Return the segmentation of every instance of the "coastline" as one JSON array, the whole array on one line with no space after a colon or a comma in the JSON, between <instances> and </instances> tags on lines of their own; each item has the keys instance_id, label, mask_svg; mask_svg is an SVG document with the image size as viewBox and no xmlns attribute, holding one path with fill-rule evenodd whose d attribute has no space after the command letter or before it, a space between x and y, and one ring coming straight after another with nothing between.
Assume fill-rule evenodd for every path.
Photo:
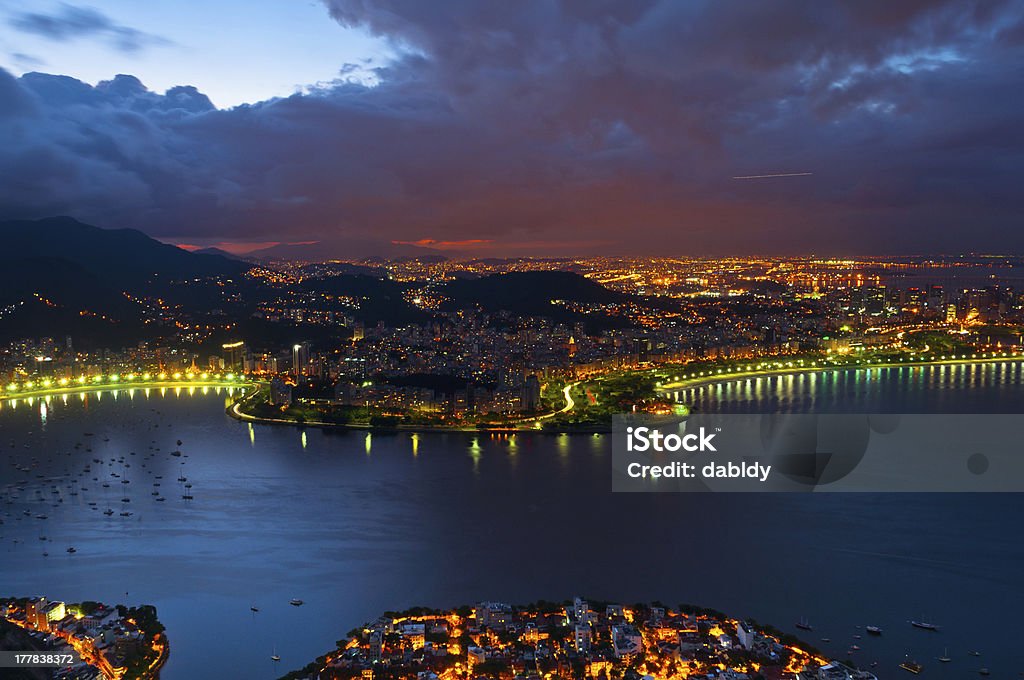
<instances>
[{"instance_id":1,"label":"coastline","mask_svg":"<svg viewBox=\"0 0 1024 680\"><path fill-rule=\"evenodd\" d=\"M248 414L242 410L243 403L259 393L259 383L243 383L248 391L224 410L227 415L241 422L269 425L324 429L338 429L372 433L455 433L470 434L493 433L530 433L542 435L590 435L607 434L612 431L610 422L583 426L566 425L556 429L544 429L538 426L544 421L573 410L575 403L568 392L584 381L575 381L563 389L567 405L559 410L521 420L512 425L500 427L402 425L386 426L355 423L338 423L314 420L301 421L288 418L270 418ZM926 366L988 364L1005 362L1024 363L1024 354L1014 353L1008 355L957 359L945 359L899 362L886 361L824 366L793 366L776 369L724 373L672 382L656 388L656 394L663 395L672 391L726 383L753 377L772 377L813 373L833 373L881 368L912 368Z\"/></svg>"},{"instance_id":2,"label":"coastline","mask_svg":"<svg viewBox=\"0 0 1024 680\"><path fill-rule=\"evenodd\" d=\"M910 368L926 366L963 365L998 363L1024 363L1024 355L1014 353L1008 356L962 359L933 360L904 362L886 362L846 365L791 367L754 371L744 371L720 374L677 381L663 385L655 390L660 394L673 391L726 383L753 377L773 377L811 373L833 373L881 368Z\"/></svg>"},{"instance_id":3,"label":"coastline","mask_svg":"<svg viewBox=\"0 0 1024 680\"><path fill-rule=\"evenodd\" d=\"M372 433L448 433L476 434L487 433L510 433L561 434L561 432L547 432L541 429L514 424L501 427L449 426L402 425L386 426L356 423L337 423L325 421L309 420L302 421L286 418L272 418L251 415L242 411L242 403L260 393L258 388L248 393L244 394L224 410L227 415L241 422L278 426L286 426L304 428L308 427L320 429L338 429ZM567 405L560 410L521 420L516 422L538 424L545 420L572 409L574 403L567 393L571 386L567 386L563 392L567 399ZM258 387L258 384L248 383L252 387Z\"/></svg>"},{"instance_id":4,"label":"coastline","mask_svg":"<svg viewBox=\"0 0 1024 680\"><path fill-rule=\"evenodd\" d=\"M34 654L60 654L59 645L64 645L75 652L78 658L53 667L70 669L82 664L94 669L102 678L112 680L128 677L144 680L157 680L169 657L170 647L165 628L156 616L156 609L151 605L128 606L119 604L110 606L91 601L92 608L87 612L82 611L82 604L48 601L46 597L0 599L0 621L28 634L49 636L43 648L35 648ZM107 634L115 636L118 642L129 640L138 645L133 651L115 658L110 653L118 647L106 638ZM96 633L101 630L105 632L102 637ZM57 612L56 616L51 616L51 610ZM140 663L148 661L144 667Z\"/></svg>"},{"instance_id":5,"label":"coastline","mask_svg":"<svg viewBox=\"0 0 1024 680\"><path fill-rule=\"evenodd\" d=\"M352 677L385 661L403 677L426 667L435 677L477 677L476 667L487 677L504 678L521 677L526 669L541 677L569 677L557 670L568 660L536 655L536 650L546 646L555 650L552 656L562 656L570 648L589 677L621 677L631 667L650 677L661 668L666 650L674 650L675 658L688 669L682 677L718 670L729 670L729 677L749 677L763 666L772 669L772 675L802 678L818 677L817 669L843 667L849 680L878 680L874 673L849 667L795 635L748 618L736 618L716 610L687 604L671 607L660 603L625 605L612 602L590 602L579 597L572 600L515 605L499 602L480 602L451 609L417 607L401 612L389 612L347 633L334 648L303 667L281 676L281 680ZM424 659L411 663L408 651L423 649Z\"/></svg>"},{"instance_id":6,"label":"coastline","mask_svg":"<svg viewBox=\"0 0 1024 680\"><path fill-rule=\"evenodd\" d=\"M41 398L43 399L75 394L98 393L119 391L184 389L195 388L236 388L247 389L255 385L252 381L244 380L195 380L191 381L179 380L162 381L153 380L149 381L128 381L112 383L56 386L48 388L0 392L0 404L6 402Z\"/></svg>"},{"instance_id":7,"label":"coastline","mask_svg":"<svg viewBox=\"0 0 1024 680\"><path fill-rule=\"evenodd\" d=\"M174 413L182 413L191 412L198 415L201 413L202 419L201 425L210 428L211 434L218 429L222 428L229 434L225 437L209 442L209 451L216 451L220 448L226 448L223 443L230 446L232 441L237 443L239 436L245 436L244 427L226 427L224 417L214 405L214 400L219 400L218 404L223 408L224 404L223 397L214 397L211 392L211 396L193 406L193 400L187 400L183 398L175 399L162 399L156 401L172 401L179 405L179 409L175 411L167 411L158 407L158 410L165 411L162 416L153 415L144 422L140 423L139 430L145 432L145 425L154 422L161 422L157 418L166 418ZM782 607L778 610L774 609L775 605L766 606L762 609L758 602L754 612L759 620L781 624L785 628L792 628L792 622L797 620L797 616L810 615L816 627L822 630L816 635L808 635L806 639L817 644L817 638L822 634L831 635L838 640L838 636L833 632L835 623L841 621L859 621L863 623L876 623L885 624L889 622L873 619L869 621L846 615L838 616L834 619L815 609L813 605L801 607L799 604L789 608ZM311 457L307 460L311 462L322 462L332 466L337 462L333 457L321 454L333 450L339 450L347 453L352 452L351 447L354 443L356 447L361 447L362 437L355 434L343 437L328 437L327 440L333 439L337 441L321 441L314 435L317 433L311 433L310 438ZM431 457L430 453L431 449L421 449L420 458L418 462L411 460L407 461L413 474L419 474L416 479L422 479L423 470L427 469L422 466L429 460L431 475L436 470L440 469L441 458L454 458L453 468L468 469L465 449L458 451L452 456L439 456ZM518 458L518 469L523 470L539 467L534 463L541 463L540 458L550 458L554 465L543 467L547 471L553 471L558 469L558 465L562 464L553 452L557 451L555 440L544 438L538 438L544 452L552 452L541 456L531 455L528 449L520 448ZM285 658L283 663L279 664L283 669L292 667L292 659L296 658L296 666L311 660L317 655L331 647L334 640L334 636L327 636L326 640L316 646L312 651L301 654L293 653L288 646L288 641L283 642L287 646L281 647L283 641L287 638L286 634L277 632L273 638L282 650L282 654ZM286 447L279 450L297 452L296 442L299 433L294 431L295 438L287 431L279 431L278 434L282 437L272 436L274 432L270 430L263 430L264 436L262 441L257 431L258 444L256 448L264 452L254 452L257 456L266 453L266 460L280 460L284 458L275 451L266 452L267 444L270 440L283 438ZM970 631L965 632L961 630L954 633L951 619L956 617L947 612L941 611L927 611L930 619L949 626L950 630L943 634L948 635L950 640L956 640L955 644L964 648L972 648L978 645ZM189 668L194 661L197 652L190 644L187 650L182 646L180 641L175 638L175 653L176 658L175 663L168 666L165 675L179 676L179 667ZM582 441L584 438L569 438L564 438L573 444L574 448L566 458L572 460L567 462L571 467L567 468L573 470L588 469L580 466L586 463L588 457L586 453L588 441ZM942 522L947 513L943 511L943 505L937 503L933 505L927 505L921 508L921 515L932 515L940 518L933 524L928 524L930 528L938 527L938 531L931 530L931 535L936 537L937 543L942 543L945 532ZM486 437L480 437L481 444L484 448L484 461L481 468L484 475L489 474L497 470L505 469L505 458L497 456L490 455ZM738 606L732 602L724 602L716 595L702 598L707 604L713 606L717 604L720 608L728 612L743 613L746 609L745 604L741 601ZM835 538L835 545L841 549L848 546L853 547L870 545L871 538L859 537L853 534ZM975 373L994 374L998 372L1005 375L1009 369L1009 375L1019 377L1019 373L1016 373L1018 367L1011 364L1007 364L1003 366L973 369ZM901 381L912 381L914 376L920 374L920 371L886 371L885 380ZM148 402L143 410L138 407L144 403L137 400L134 404L121 399L117 409L118 412L126 412L130 414L134 411L141 411L150 412ZM248 600L252 599L250 595L246 594L230 604L240 611L244 618L247 614L247 607L251 604ZM968 373L970 369L929 369L928 370L941 372L941 375L952 381L957 376ZM317 598L310 598L307 593L301 592L286 593L288 597L295 595L307 598L307 605L321 606L328 607ZM460 596L436 600L438 605L468 601L475 593L470 593L469 596ZM976 553L977 558L966 564L977 566L983 564L983 560L991 557L991 553L981 550ZM856 558L858 567L871 566L876 560L885 559L874 556L865 556L867 557ZM682 600L699 599L688 592L682 591L677 594L668 587L664 592L671 592L673 598ZM453 436L448 438L451 446L467 445L470 437L457 437ZM378 441L383 442L387 437L378 440L375 435L374 440L374 454L377 466L381 460L381 452L387 449L377 449ZM941 557L941 548L934 549L930 548L921 554L931 557ZM294 610L281 604L281 608L289 612L293 611L297 614L306 614L307 608L302 608ZM600 594L607 593L614 596L616 592L613 584L608 584ZM409 446L402 443L409 438L405 435L401 435L390 438L403 446ZM73 423L67 426L70 432L93 429L89 427L76 427ZM264 665L269 665L264 656L270 653L268 648L263 655L258 653L262 648L256 650L258 656ZM573 592L577 589L574 583L569 583L560 590ZM883 658L882 668L896 668L889 660ZM400 603L401 607L418 601L409 597ZM849 554L841 551L839 558L845 560L855 559ZM373 608L374 613L385 609L386 602ZM916 614L920 606L916 609L909 605L906 610L911 614ZM268 625L276 629L285 626L275 621ZM281 527L286 527L291 520L287 518L282 518ZM371 467L367 470L371 475L380 471L375 467ZM545 522L543 514L538 514L535 522ZM441 437L435 437L435 446L442 446ZM891 654L890 649L886 648L879 652L880 655ZM359 463L358 467L362 467L362 455L355 455ZM544 475L527 478L533 480L539 479L543 481ZM495 459L501 460L501 467L494 466ZM224 554L228 559L232 556L230 550L226 550ZM353 479L352 484L361 484L362 479ZM241 493L250 494L249 488L242 488ZM340 631L348 630L348 624L339 627ZM898 643L890 643L887 638L885 644L894 647ZM518 438L521 448L525 441L523 437ZM526 597L519 595L515 601L523 601ZM529 597L530 591L523 587L522 591ZM198 464L199 455L195 455L193 460ZM350 617L340 616L339 619L344 619L343 624ZM538 488L535 483L531 483L529 488ZM333 501L329 501L325 507L329 509ZM645 592L642 597L650 597L651 595ZM263 611L268 614L272 610L268 608ZM918 634L915 630L909 629L912 634ZM745 546L740 545L739 550L745 550ZM133 583L132 587L133 593L137 588ZM299 469L304 471L306 462ZM996 509L1005 508L1005 506L995 506ZM579 403L578 392L574 395ZM74 410L85 415L79 408ZM813 567L814 559L808 560ZM423 458L424 452L428 453L427 458ZM464 479L470 478L468 471ZM33 536L27 535L29 539L35 540ZM513 457L509 457L511 467ZM192 466L193 462L188 462L187 466ZM919 577L919 573L915 572L915 578ZM197 672L194 677L202 677ZM297 488L302 489L303 485L299 484ZM261 618L263 614L258 614L257 619ZM962 508L969 508L970 506L966 504ZM330 449L316 448L325 446ZM380 589L388 586L381 584ZM100 412L95 412L91 415L98 415ZM189 442L193 440L192 436L188 438ZM591 494L587 494L584 498L589 498ZM160 504L153 507L165 507ZM950 506L958 509L962 506ZM304 509L296 512L308 512ZM596 530L593 535L600 535ZM243 456L237 459L244 461ZM79 546L82 555L86 551L81 551L81 546ZM174 432L170 432L170 436L174 436ZM112 435L111 440L117 442ZM419 468L411 467L419 464ZM342 612L349 610L347 606ZM224 675L230 678L230 673ZM137 467L133 462L132 468ZM264 621L270 617L263 617ZM994 670L993 676L998 672ZM191 676L186 670L185 674ZM601 464L599 459L596 464ZM419 446L423 446L422 440ZM51 516L51 522L55 519ZM659 594L655 590L654 595ZM936 606L934 610L940 610ZM173 635L174 631L168 631ZM999 664L998 659L994 663ZM967 503L973 502L968 499ZM791 523L785 522L786 526ZM397 458L392 456L391 460ZM509 587L520 587L514 585ZM505 594L500 592L499 596ZM230 434L233 429L234 434ZM197 476L197 480L202 478ZM986 507L986 511L991 509ZM148 566L143 563L143 567ZM386 584L386 580L381 582ZM25 456L29 455L26 451ZM904 671L895 671L901 673Z\"/></svg>"}]
</instances>

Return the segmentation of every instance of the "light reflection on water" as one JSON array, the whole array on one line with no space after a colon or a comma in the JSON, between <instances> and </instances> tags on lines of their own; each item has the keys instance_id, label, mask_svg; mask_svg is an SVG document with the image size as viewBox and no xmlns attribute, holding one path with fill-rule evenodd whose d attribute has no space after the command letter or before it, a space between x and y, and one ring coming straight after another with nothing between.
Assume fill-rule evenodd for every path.
<instances>
[{"instance_id":1,"label":"light reflection on water","mask_svg":"<svg viewBox=\"0 0 1024 680\"><path fill-rule=\"evenodd\" d=\"M981 648L994 677L1015 675L1016 613L1024 604L1024 547L1007 527L1024 521L1020 496L916 495L685 496L610 493L608 437L532 434L505 435L370 433L269 427L236 422L223 414L223 393L155 391L145 397L51 399L43 429L38 401L0 409L0 488L11 501L0 527L0 581L6 592L77 600L146 601L157 605L174 649L164 680L204 677L277 677L268 657L274 645L283 658L279 671L299 667L328 650L344 632L386 611L415 605L448 606L490 599L518 602L584 596L629 602L656 599L703 604L791 629L794 621L808 616L839 654L849 645L857 625L882 625L883 639L862 641L865 663L876 657L890 676L908 649L923 660L953 649ZM867 392L858 386L882 384L882 380L822 374L793 378L791 393L766 380L749 385L785 405L828 402L828 391L871 395L873 406L895 410L908 388ZM992 382L982 396L965 398L966 373L906 373L908 384L959 395L961 405L988 405ZM24 518L21 509L35 506L36 473L55 479L61 501L46 499L46 521ZM121 474L128 463L131 517L103 517L103 507L120 507L114 472ZM1010 371L999 399L1021 408L1020 371ZM941 636L925 637L905 623L923 615L943 625ZM714 404L726 398L750 401L742 390L722 386ZM928 668L929 677L954 677L960 669ZM181 475L193 484L194 501L184 501ZM38 536L45 533L54 545L44 559ZM168 500L158 504L149 493L160 488ZM307 601L300 609L286 604L294 597ZM71 497L69 485L89 488ZM114 481L105 489L93 477Z\"/></svg>"},{"instance_id":2,"label":"light reflection on water","mask_svg":"<svg viewBox=\"0 0 1024 680\"><path fill-rule=\"evenodd\" d=\"M984 413L1019 412L1022 408L1018 394L1024 380L1024 363L1016 361L975 364L884 367L739 378L673 391L676 400L704 411L739 412L847 412L851 405L866 411L895 409L905 413L954 412ZM963 399L963 393L971 390L970 400Z\"/></svg>"}]
</instances>

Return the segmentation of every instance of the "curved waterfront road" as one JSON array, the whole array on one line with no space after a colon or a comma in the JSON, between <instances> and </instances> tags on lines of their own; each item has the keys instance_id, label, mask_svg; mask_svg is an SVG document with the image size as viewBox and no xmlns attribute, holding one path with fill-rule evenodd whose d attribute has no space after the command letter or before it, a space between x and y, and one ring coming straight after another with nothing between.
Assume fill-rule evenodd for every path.
<instances>
[{"instance_id":1,"label":"curved waterfront road","mask_svg":"<svg viewBox=\"0 0 1024 680\"><path fill-rule=\"evenodd\" d=\"M573 409L575 405L575 403L571 396L570 392L572 388L579 384L578 382L566 386L563 391L563 394L566 401L565 407L556 413L565 413Z\"/></svg>"},{"instance_id":2,"label":"curved waterfront road","mask_svg":"<svg viewBox=\"0 0 1024 680\"><path fill-rule=\"evenodd\" d=\"M566 385L562 391L566 404L562 409L537 417L533 420L539 421L548 419L558 415L566 413L572 410L575 406L575 402L571 396L571 390L579 384L579 382L574 382Z\"/></svg>"}]
</instances>

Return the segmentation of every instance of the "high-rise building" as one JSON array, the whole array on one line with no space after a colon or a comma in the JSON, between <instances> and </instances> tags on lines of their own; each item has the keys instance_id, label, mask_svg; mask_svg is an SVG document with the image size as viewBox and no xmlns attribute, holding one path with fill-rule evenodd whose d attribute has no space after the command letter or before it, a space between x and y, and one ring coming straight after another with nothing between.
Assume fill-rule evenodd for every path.
<instances>
[{"instance_id":1,"label":"high-rise building","mask_svg":"<svg viewBox=\"0 0 1024 680\"><path fill-rule=\"evenodd\" d=\"M522 388L521 405L521 410L525 412L533 412L538 410L540 406L541 389L539 380L536 375L528 375Z\"/></svg>"},{"instance_id":2,"label":"high-rise building","mask_svg":"<svg viewBox=\"0 0 1024 680\"><path fill-rule=\"evenodd\" d=\"M235 372L242 372L244 369L244 359L246 355L246 350L244 341L233 341L222 345L224 364L224 369Z\"/></svg>"},{"instance_id":3,"label":"high-rise building","mask_svg":"<svg viewBox=\"0 0 1024 680\"><path fill-rule=\"evenodd\" d=\"M28 623L37 629L44 630L46 629L45 609L49 603L45 597L30 599L26 604L26 619Z\"/></svg>"},{"instance_id":4,"label":"high-rise building","mask_svg":"<svg viewBox=\"0 0 1024 680\"><path fill-rule=\"evenodd\" d=\"M574 599L574 618L577 622L584 623L586 622L586 617L589 610L589 605L587 601L580 598L579 596Z\"/></svg>"},{"instance_id":5,"label":"high-rise building","mask_svg":"<svg viewBox=\"0 0 1024 680\"><path fill-rule=\"evenodd\" d=\"M292 352L292 372L296 377L305 375L308 369L309 357L310 356L308 343L302 343L293 345Z\"/></svg>"},{"instance_id":6,"label":"high-rise building","mask_svg":"<svg viewBox=\"0 0 1024 680\"><path fill-rule=\"evenodd\" d=\"M38 630L46 631L50 630L52 623L64 619L67 614L65 603L60 601L49 601L44 597L29 600L26 604L26 621L31 625Z\"/></svg>"},{"instance_id":7,"label":"high-rise building","mask_svg":"<svg viewBox=\"0 0 1024 680\"><path fill-rule=\"evenodd\" d=\"M591 629L589 625L585 624L578 624L575 627L574 639L575 637L575 648L578 653L585 653L591 648Z\"/></svg>"},{"instance_id":8,"label":"high-rise building","mask_svg":"<svg viewBox=\"0 0 1024 680\"><path fill-rule=\"evenodd\" d=\"M750 625L745 622L739 622L737 626L737 636L744 649L748 650L752 649L755 639L754 631Z\"/></svg>"}]
</instances>

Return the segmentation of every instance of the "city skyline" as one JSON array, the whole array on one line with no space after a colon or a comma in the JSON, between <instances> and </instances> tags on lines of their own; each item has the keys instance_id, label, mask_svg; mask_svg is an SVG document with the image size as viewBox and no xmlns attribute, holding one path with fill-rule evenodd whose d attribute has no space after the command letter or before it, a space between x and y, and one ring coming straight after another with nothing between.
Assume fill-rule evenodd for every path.
<instances>
[{"instance_id":1,"label":"city skyline","mask_svg":"<svg viewBox=\"0 0 1024 680\"><path fill-rule=\"evenodd\" d=\"M185 4L169 19L165 12L109 0L92 4L9 5L1 18L4 141L0 164L11 179L0 191L0 218L37 218L65 214L105 227L131 227L186 248L215 246L242 253L269 247L304 259L441 253L468 257L828 252L838 254L1024 251L1024 239L1013 230L1021 207L1016 178L1021 166L1020 3L923 2L895 7L881 3L787 5L636 3L538 3L512 8L488 4L367 3L327 0L287 13L272 2L242 16L240 7ZM210 36L210 22L236 25L226 36Z\"/></svg>"},{"instance_id":2,"label":"city skyline","mask_svg":"<svg viewBox=\"0 0 1024 680\"><path fill-rule=\"evenodd\" d=\"M276 261L265 263L187 252L131 232L107 231L66 219L0 223L0 232L19 255L3 275L5 294L0 301L0 401L98 390L262 387L230 407L232 416L247 422L300 422L340 427L527 430L606 429L614 412L672 413L680 407L677 387L714 377L775 375L805 370L840 371L858 367L1016 361L1024 343L1024 258L987 257L834 259L809 257L488 259L459 262L442 258L317 262ZM43 229L71 250L60 260L36 233Z\"/></svg>"},{"instance_id":3,"label":"city skyline","mask_svg":"<svg viewBox=\"0 0 1024 680\"><path fill-rule=\"evenodd\" d=\"M236 678L308 680L885 680L896 675L1010 677L1021 671L1016 612L1024 608L1021 459L1015 441L1024 424L1024 191L1024 0L521 0L178 0L0 0L0 550L0 666L22 677L130 680Z\"/></svg>"}]
</instances>

